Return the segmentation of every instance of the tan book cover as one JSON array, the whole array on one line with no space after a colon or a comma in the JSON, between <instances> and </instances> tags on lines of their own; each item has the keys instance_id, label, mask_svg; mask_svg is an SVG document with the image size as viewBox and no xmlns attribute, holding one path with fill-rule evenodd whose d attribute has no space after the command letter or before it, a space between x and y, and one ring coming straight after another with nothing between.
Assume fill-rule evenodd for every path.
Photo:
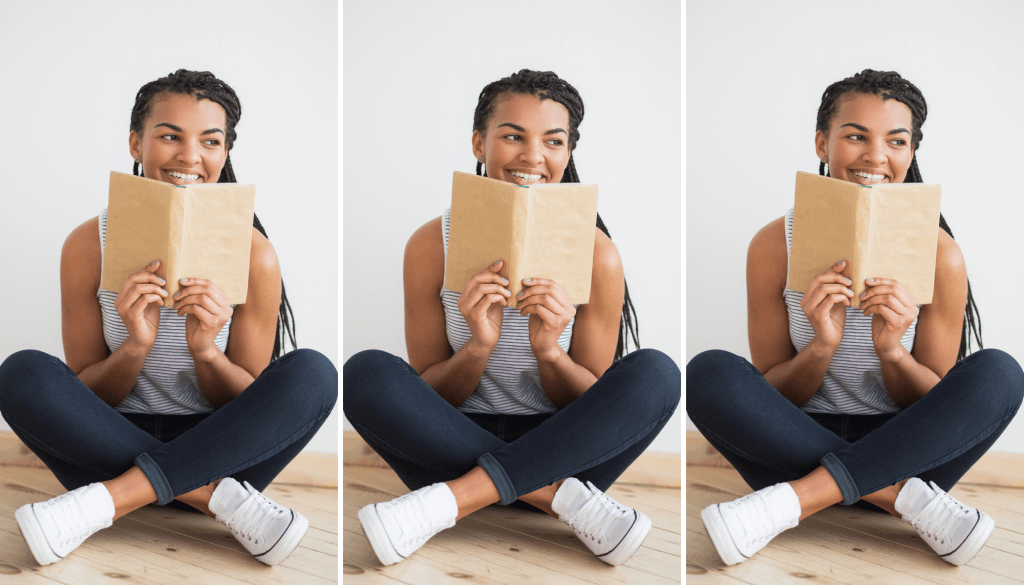
<instances>
[{"instance_id":1,"label":"tan book cover","mask_svg":"<svg viewBox=\"0 0 1024 585\"><path fill-rule=\"evenodd\" d=\"M886 184L866 186L803 172L797 172L792 239L789 261L787 288L799 292L806 292L815 276L843 259L849 263L844 272L853 282L851 288L854 292L853 307L860 307L859 295L866 289L865 278L890 278L900 282L918 305L932 303L940 208L941 186L916 183Z\"/></svg>"},{"instance_id":2,"label":"tan book cover","mask_svg":"<svg viewBox=\"0 0 1024 585\"><path fill-rule=\"evenodd\" d=\"M462 293L471 277L499 259L506 260L502 272L510 281L508 288L512 294L509 305L516 307L515 296L522 292L522 278L546 278L556 281L575 305L589 303L593 262L598 186L569 183L543 184L523 186L455 171L453 179L451 211L444 288Z\"/></svg>"},{"instance_id":3,"label":"tan book cover","mask_svg":"<svg viewBox=\"0 0 1024 585\"><path fill-rule=\"evenodd\" d=\"M101 288L118 293L130 275L157 259L163 262L157 273L167 281L166 290L170 293L164 306L174 305L173 295L179 290L179 279L184 277L210 279L221 290L230 304L242 304L246 301L254 208L255 186L230 183L201 184L180 186L112 171L110 179L106 235Z\"/></svg>"}]
</instances>

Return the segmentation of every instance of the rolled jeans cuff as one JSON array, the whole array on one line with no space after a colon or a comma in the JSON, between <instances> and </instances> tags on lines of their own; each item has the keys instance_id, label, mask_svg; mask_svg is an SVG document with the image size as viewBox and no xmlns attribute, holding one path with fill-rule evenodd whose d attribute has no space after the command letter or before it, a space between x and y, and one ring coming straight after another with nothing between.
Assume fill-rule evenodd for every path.
<instances>
[{"instance_id":1,"label":"rolled jeans cuff","mask_svg":"<svg viewBox=\"0 0 1024 585\"><path fill-rule=\"evenodd\" d=\"M147 453L143 453L136 458L134 464L142 470L151 484L157 496L157 505L166 505L174 500L174 494L168 481L160 468Z\"/></svg>"},{"instance_id":2,"label":"rolled jeans cuff","mask_svg":"<svg viewBox=\"0 0 1024 585\"><path fill-rule=\"evenodd\" d=\"M504 506L509 505L517 500L517 496L515 492L513 484L502 467L490 453L485 453L478 459L477 464L489 475L497 490L501 499L499 503Z\"/></svg>"},{"instance_id":3,"label":"rolled jeans cuff","mask_svg":"<svg viewBox=\"0 0 1024 585\"><path fill-rule=\"evenodd\" d=\"M842 504L848 506L853 504L860 499L860 495L852 477L846 467L833 453L829 453L821 459L821 465L826 468L836 482L840 490L843 497Z\"/></svg>"}]
</instances>

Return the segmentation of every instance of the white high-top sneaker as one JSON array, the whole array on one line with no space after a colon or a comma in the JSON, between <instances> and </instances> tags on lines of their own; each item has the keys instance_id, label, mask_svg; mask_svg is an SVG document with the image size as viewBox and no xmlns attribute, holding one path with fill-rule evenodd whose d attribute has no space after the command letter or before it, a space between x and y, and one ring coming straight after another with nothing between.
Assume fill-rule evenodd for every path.
<instances>
[{"instance_id":1,"label":"white high-top sneaker","mask_svg":"<svg viewBox=\"0 0 1024 585\"><path fill-rule=\"evenodd\" d=\"M782 483L762 489L733 501L709 506L702 511L701 518L716 549L725 564L733 565L744 561L760 550L773 538L785 530L797 526L800 513L799 498L788 483Z\"/></svg>"},{"instance_id":2,"label":"white high-top sneaker","mask_svg":"<svg viewBox=\"0 0 1024 585\"><path fill-rule=\"evenodd\" d=\"M402 561L418 549L430 538L442 530L454 526L458 511L457 503L454 495L445 483L436 483L389 501L365 506L359 511L358 516L361 526L375 553L382 564L389 565Z\"/></svg>"},{"instance_id":3,"label":"white high-top sneaker","mask_svg":"<svg viewBox=\"0 0 1024 585\"><path fill-rule=\"evenodd\" d=\"M954 565L965 565L981 550L994 529L994 520L985 513L964 504L941 489L933 482L926 484L918 478L910 478L901 490L895 504L895 508L941 558Z\"/></svg>"},{"instance_id":4,"label":"white high-top sneaker","mask_svg":"<svg viewBox=\"0 0 1024 585\"><path fill-rule=\"evenodd\" d=\"M276 565L286 559L297 546L307 530L309 523L301 514L277 504L253 488L246 481L241 484L231 478L223 478L207 505L216 514L216 518L227 526L242 545L258 560L269 565Z\"/></svg>"},{"instance_id":5,"label":"white high-top sneaker","mask_svg":"<svg viewBox=\"0 0 1024 585\"><path fill-rule=\"evenodd\" d=\"M99 530L111 526L115 510L113 500L103 483L94 483L74 490L44 502L24 505L15 512L16 521L34 557L41 566L59 561L76 548L87 538Z\"/></svg>"}]
</instances>

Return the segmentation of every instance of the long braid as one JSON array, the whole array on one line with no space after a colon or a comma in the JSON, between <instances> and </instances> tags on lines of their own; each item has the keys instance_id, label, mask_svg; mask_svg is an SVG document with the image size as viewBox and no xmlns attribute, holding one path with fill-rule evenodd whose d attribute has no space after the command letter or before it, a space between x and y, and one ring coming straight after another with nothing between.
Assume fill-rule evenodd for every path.
<instances>
[{"instance_id":1,"label":"long braid","mask_svg":"<svg viewBox=\"0 0 1024 585\"><path fill-rule=\"evenodd\" d=\"M138 91L131 116L130 129L142 137L143 132L143 124L150 111L154 98L168 94L192 95L198 100L207 99L221 106L226 113L226 147L229 153L232 148L237 137L235 127L241 117L241 105L236 93L232 88L209 72L200 72L181 69L167 76L146 84ZM284 284L282 279L281 292L281 300L271 360L275 360L283 354L283 335L286 335L293 348L297 348L293 312L287 297ZM237 183L229 155L228 153L217 183ZM254 212L252 225L266 238L266 231ZM134 162L133 167L133 175L142 176L139 162Z\"/></svg>"},{"instance_id":2,"label":"long braid","mask_svg":"<svg viewBox=\"0 0 1024 585\"><path fill-rule=\"evenodd\" d=\"M542 72L523 69L510 76L489 84L481 91L474 116L473 130L485 135L487 121L491 115L498 98L513 94L523 94L536 96L540 100L551 99L565 106L569 114L569 152L573 153L580 135L578 127L584 117L584 107L581 97L575 88L552 72ZM631 340L636 349L640 348L638 334L639 328L636 313L624 279L624 296L617 344L614 360L620 359L626 353L627 341ZM572 154L561 179L561 183L580 183ZM597 214L596 225L606 236L611 237L601 217ZM479 176L486 176L482 163L478 160L475 173Z\"/></svg>"},{"instance_id":3,"label":"long braid","mask_svg":"<svg viewBox=\"0 0 1024 585\"><path fill-rule=\"evenodd\" d=\"M908 106L912 115L912 129L911 144L914 154L904 182L908 183L923 183L916 156L923 135L921 128L927 116L927 105L921 90L895 72L883 72L866 69L852 77L831 84L823 94L817 117L816 130L828 134L831 120L838 108L839 102L844 95L855 93L878 95L884 100L894 99ZM971 348L970 337L972 333L977 342L979 349L983 349L981 321L968 278L967 285L967 300L957 360L961 360L968 355ZM939 225L952 239L953 234L940 212ZM826 177L825 162L820 162L819 167L819 174Z\"/></svg>"}]
</instances>

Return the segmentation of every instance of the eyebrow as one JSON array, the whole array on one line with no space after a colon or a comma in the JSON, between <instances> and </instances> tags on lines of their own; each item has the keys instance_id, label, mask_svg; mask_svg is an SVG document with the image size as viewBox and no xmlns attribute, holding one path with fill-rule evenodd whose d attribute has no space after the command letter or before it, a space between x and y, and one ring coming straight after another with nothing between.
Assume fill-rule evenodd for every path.
<instances>
[{"instance_id":1,"label":"eyebrow","mask_svg":"<svg viewBox=\"0 0 1024 585\"><path fill-rule=\"evenodd\" d=\"M520 126L510 123L502 123L495 128L499 128L505 126L509 127L519 132L524 132L527 130ZM547 135L559 133L567 134L566 130L559 128L555 128L544 132L544 135Z\"/></svg>"},{"instance_id":2,"label":"eyebrow","mask_svg":"<svg viewBox=\"0 0 1024 585\"><path fill-rule=\"evenodd\" d=\"M862 132L867 132L870 130L865 127L858 124L852 123L847 123L840 126L840 128L848 126L852 127ZM911 134L909 131L903 128L899 128L888 131L887 135L892 135L900 133L904 133Z\"/></svg>"},{"instance_id":3,"label":"eyebrow","mask_svg":"<svg viewBox=\"0 0 1024 585\"><path fill-rule=\"evenodd\" d=\"M181 128L171 124L167 123L159 123L155 125L154 124L154 128L162 126L169 128L174 131L179 132L184 132ZM224 134L223 130L216 128L212 128L206 130L201 133L201 135L205 135L209 134L218 133Z\"/></svg>"}]
</instances>

